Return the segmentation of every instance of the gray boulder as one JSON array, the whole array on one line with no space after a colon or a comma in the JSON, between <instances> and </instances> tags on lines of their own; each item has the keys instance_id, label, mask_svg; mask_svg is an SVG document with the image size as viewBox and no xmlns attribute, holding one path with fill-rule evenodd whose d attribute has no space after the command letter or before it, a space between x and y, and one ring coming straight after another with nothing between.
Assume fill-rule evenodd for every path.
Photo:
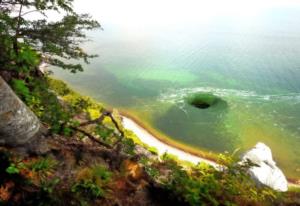
<instances>
[{"instance_id":1,"label":"gray boulder","mask_svg":"<svg viewBox=\"0 0 300 206\"><path fill-rule=\"evenodd\" d=\"M255 145L255 147L246 152L242 157L242 162L246 162L248 160L257 165L258 166L253 166L249 168L249 172L252 178L257 182L264 185L268 186L273 189L279 191L284 192L288 190L288 183L286 178L282 171L277 167L272 157L272 153L270 148L266 145L260 142Z\"/></svg>"}]
</instances>

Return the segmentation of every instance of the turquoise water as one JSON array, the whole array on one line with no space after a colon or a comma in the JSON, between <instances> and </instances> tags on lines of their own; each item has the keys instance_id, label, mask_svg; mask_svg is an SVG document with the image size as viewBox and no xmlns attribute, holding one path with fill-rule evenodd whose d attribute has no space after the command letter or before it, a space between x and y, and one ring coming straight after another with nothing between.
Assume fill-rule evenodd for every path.
<instances>
[{"instance_id":1,"label":"turquoise water","mask_svg":"<svg viewBox=\"0 0 300 206\"><path fill-rule=\"evenodd\" d=\"M86 66L85 72L74 75L55 69L55 75L71 84L74 88L103 102L117 108L129 111L159 132L187 145L206 151L211 151L217 153L227 151L231 152L237 148L243 151L253 146L256 142L261 141L270 146L279 165L290 178L300 178L300 20L300 8L279 8L262 13L256 22L244 22L235 18L217 18L208 24L195 24L179 25L163 28L138 31L125 30L118 25L104 22L104 31L97 31L88 34L94 40L84 45L88 51L99 54L98 58L92 60L91 64ZM227 107L213 106L203 111L189 105L184 101L187 96L199 92L210 92L226 101Z\"/></svg>"}]
</instances>

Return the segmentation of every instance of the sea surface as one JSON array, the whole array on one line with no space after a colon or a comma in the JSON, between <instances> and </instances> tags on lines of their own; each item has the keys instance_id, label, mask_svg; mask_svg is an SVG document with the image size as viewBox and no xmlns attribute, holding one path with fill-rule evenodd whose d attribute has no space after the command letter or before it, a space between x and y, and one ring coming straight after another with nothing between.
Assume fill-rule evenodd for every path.
<instances>
[{"instance_id":1,"label":"sea surface","mask_svg":"<svg viewBox=\"0 0 300 206\"><path fill-rule=\"evenodd\" d=\"M118 109L127 111L157 131L179 142L204 151L218 153L226 151L230 153L238 148L242 152L252 147L258 142L265 142L272 150L276 162L289 178L300 179L300 8L278 8L263 12L254 21L230 17L217 17L208 22L161 26L157 28L144 26L138 27L125 27L113 22L106 21L102 22L104 30L89 32L88 36L93 40L83 45L89 52L96 53L100 56L92 60L90 64L85 66L85 71L74 75L59 69L54 69L55 76L68 82L72 87L81 92ZM211 93L226 101L227 105L216 105L206 109L199 109L190 105L185 101L186 97L200 92Z\"/></svg>"}]
</instances>

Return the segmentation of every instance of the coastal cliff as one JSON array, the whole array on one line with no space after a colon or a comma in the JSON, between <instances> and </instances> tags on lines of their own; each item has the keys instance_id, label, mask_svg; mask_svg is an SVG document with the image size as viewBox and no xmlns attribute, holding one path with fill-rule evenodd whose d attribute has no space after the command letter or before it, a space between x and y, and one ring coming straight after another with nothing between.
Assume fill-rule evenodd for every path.
<instances>
[{"instance_id":1,"label":"coastal cliff","mask_svg":"<svg viewBox=\"0 0 300 206\"><path fill-rule=\"evenodd\" d=\"M203 204L212 205L216 204L259 205L280 205L284 202L295 202L294 192L287 193L284 198L275 191L265 186L258 186L248 173L250 166L237 164L239 157L227 155L220 155L217 164L223 165L224 169L219 169L200 158L194 160L194 164L186 162L193 159L185 153L181 153L176 158L169 148L170 153L163 153L146 144L131 131L126 129L132 124L126 117L122 117L115 111L108 111L100 104L88 97L82 96L70 89L67 85L60 81L43 77L42 83L39 88L30 94L40 100L38 107L21 96L20 97L34 112L49 130L46 140L49 149L43 154L29 154L17 148L1 147L2 168L1 172L2 184L0 195L1 200L4 205L35 205L39 204L48 205L65 205L66 201L70 205L196 205Z\"/></svg>"}]
</instances>

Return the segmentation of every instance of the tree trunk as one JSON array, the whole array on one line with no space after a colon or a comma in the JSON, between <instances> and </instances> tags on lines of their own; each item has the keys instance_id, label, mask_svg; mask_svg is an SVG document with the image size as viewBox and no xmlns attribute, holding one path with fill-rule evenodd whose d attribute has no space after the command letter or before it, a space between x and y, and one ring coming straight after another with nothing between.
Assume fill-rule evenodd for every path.
<instances>
[{"instance_id":1,"label":"tree trunk","mask_svg":"<svg viewBox=\"0 0 300 206\"><path fill-rule=\"evenodd\" d=\"M4 145L13 146L19 146L24 145L32 141L37 138L38 138L38 134L41 128L41 124L39 120L35 115L16 95L13 91L2 78L0 75L0 144Z\"/></svg>"}]
</instances>

